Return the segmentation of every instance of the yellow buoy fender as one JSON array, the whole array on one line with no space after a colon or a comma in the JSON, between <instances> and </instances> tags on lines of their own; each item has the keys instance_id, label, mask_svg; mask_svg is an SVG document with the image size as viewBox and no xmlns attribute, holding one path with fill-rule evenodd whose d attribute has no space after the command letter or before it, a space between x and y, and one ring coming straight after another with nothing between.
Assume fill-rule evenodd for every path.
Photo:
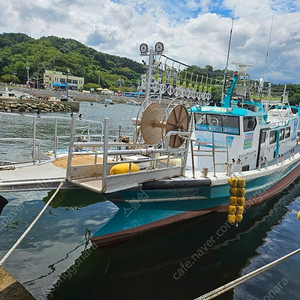
<instances>
[{"instance_id":1,"label":"yellow buoy fender","mask_svg":"<svg viewBox=\"0 0 300 300\"><path fill-rule=\"evenodd\" d=\"M129 173L130 165L129 163L119 163L121 164L114 165L110 170L110 175L115 175L120 174ZM137 172L139 171L139 167L136 164L132 163L131 166L131 172Z\"/></svg>"},{"instance_id":2,"label":"yellow buoy fender","mask_svg":"<svg viewBox=\"0 0 300 300\"><path fill-rule=\"evenodd\" d=\"M243 178L239 178L237 183L237 187L240 188L244 188L246 184L245 181L245 179Z\"/></svg>"},{"instance_id":3,"label":"yellow buoy fender","mask_svg":"<svg viewBox=\"0 0 300 300\"><path fill-rule=\"evenodd\" d=\"M236 206L236 213L239 214L243 214L244 210L244 206Z\"/></svg>"},{"instance_id":4,"label":"yellow buoy fender","mask_svg":"<svg viewBox=\"0 0 300 300\"><path fill-rule=\"evenodd\" d=\"M237 191L237 196L240 197L244 197L246 193L246 192L245 188L238 188Z\"/></svg>"},{"instance_id":5,"label":"yellow buoy fender","mask_svg":"<svg viewBox=\"0 0 300 300\"><path fill-rule=\"evenodd\" d=\"M241 222L243 218L243 215L241 214L236 214L235 217L236 217L236 221Z\"/></svg>"},{"instance_id":6,"label":"yellow buoy fender","mask_svg":"<svg viewBox=\"0 0 300 300\"><path fill-rule=\"evenodd\" d=\"M245 204L245 197L237 197L237 205L242 206L246 205Z\"/></svg>"},{"instance_id":7,"label":"yellow buoy fender","mask_svg":"<svg viewBox=\"0 0 300 300\"><path fill-rule=\"evenodd\" d=\"M238 189L236 188L231 187L230 190L230 196L237 196L238 194Z\"/></svg>"},{"instance_id":8,"label":"yellow buoy fender","mask_svg":"<svg viewBox=\"0 0 300 300\"><path fill-rule=\"evenodd\" d=\"M300 210L297 215L298 220L300 220Z\"/></svg>"},{"instance_id":9,"label":"yellow buoy fender","mask_svg":"<svg viewBox=\"0 0 300 300\"><path fill-rule=\"evenodd\" d=\"M228 222L232 224L234 224L236 220L236 215L232 214L234 215L231 214L228 214Z\"/></svg>"},{"instance_id":10,"label":"yellow buoy fender","mask_svg":"<svg viewBox=\"0 0 300 300\"><path fill-rule=\"evenodd\" d=\"M238 179L234 177L230 177L228 180L228 182L230 186L231 187L236 188L238 183Z\"/></svg>"},{"instance_id":11,"label":"yellow buoy fender","mask_svg":"<svg viewBox=\"0 0 300 300\"><path fill-rule=\"evenodd\" d=\"M236 206L234 205L229 205L228 210L228 214L232 214L232 215L236 214Z\"/></svg>"},{"instance_id":12,"label":"yellow buoy fender","mask_svg":"<svg viewBox=\"0 0 300 300\"><path fill-rule=\"evenodd\" d=\"M229 201L231 206L232 205L237 205L237 197L235 196L230 196Z\"/></svg>"}]
</instances>

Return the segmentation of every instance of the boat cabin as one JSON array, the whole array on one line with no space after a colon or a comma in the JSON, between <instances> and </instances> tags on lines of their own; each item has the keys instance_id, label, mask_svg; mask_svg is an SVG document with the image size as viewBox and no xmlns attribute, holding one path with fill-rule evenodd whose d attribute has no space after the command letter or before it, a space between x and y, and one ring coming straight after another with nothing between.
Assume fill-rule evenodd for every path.
<instances>
[{"instance_id":1,"label":"boat cabin","mask_svg":"<svg viewBox=\"0 0 300 300\"><path fill-rule=\"evenodd\" d=\"M249 100L250 101L234 101L230 107L206 106L204 107L196 106L192 108L193 120L193 128L192 139L194 140L192 152L193 152L193 160L190 153L188 161L188 167L194 164L195 169L201 170L206 167L211 172L220 172L230 166L232 171L245 171L259 168L273 160L279 157L296 143L299 109L298 107L277 107L268 114L264 109L262 103Z\"/></svg>"}]
</instances>

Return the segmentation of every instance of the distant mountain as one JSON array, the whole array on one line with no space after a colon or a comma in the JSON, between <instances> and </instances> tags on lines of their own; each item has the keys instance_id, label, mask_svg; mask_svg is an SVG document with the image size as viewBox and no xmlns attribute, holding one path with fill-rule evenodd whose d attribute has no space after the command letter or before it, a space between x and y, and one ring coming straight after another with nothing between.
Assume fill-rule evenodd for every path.
<instances>
[{"instance_id":1,"label":"distant mountain","mask_svg":"<svg viewBox=\"0 0 300 300\"><path fill-rule=\"evenodd\" d=\"M58 38L54 36L42 37L38 40L21 33L4 33L0 35L0 81L8 81L24 83L27 81L27 65L29 68L29 77L42 78L44 69L49 69L64 72L69 68L71 75L85 77L85 83L90 83L99 84L99 78L102 88L108 88L120 84L127 86L136 86L141 79L141 74L146 73L142 64L127 58L111 55L97 51L73 39Z\"/></svg>"}]
</instances>

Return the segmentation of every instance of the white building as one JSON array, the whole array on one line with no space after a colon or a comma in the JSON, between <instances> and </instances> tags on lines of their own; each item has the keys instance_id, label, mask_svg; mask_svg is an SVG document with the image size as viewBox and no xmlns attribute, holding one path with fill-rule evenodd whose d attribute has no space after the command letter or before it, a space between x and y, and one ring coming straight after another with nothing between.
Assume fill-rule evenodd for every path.
<instances>
[{"instance_id":1,"label":"white building","mask_svg":"<svg viewBox=\"0 0 300 300\"><path fill-rule=\"evenodd\" d=\"M56 71L49 70L45 70L43 78L44 86L47 87L63 89L67 89L78 90L82 90L83 88L84 82L84 78L71 75L70 73L64 73Z\"/></svg>"}]
</instances>

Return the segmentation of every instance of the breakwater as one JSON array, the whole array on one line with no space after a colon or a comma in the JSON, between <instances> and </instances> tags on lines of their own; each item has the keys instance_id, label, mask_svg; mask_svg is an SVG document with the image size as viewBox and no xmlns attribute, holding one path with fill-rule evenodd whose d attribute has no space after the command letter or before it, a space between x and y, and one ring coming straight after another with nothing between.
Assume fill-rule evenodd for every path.
<instances>
[{"instance_id":1,"label":"breakwater","mask_svg":"<svg viewBox=\"0 0 300 300\"><path fill-rule=\"evenodd\" d=\"M58 101L51 101L36 99L38 100L30 99L22 99L0 98L0 111L15 112L33 112L37 111L44 112L62 112L67 111L74 112L79 111L79 102L75 101L70 102Z\"/></svg>"}]
</instances>

